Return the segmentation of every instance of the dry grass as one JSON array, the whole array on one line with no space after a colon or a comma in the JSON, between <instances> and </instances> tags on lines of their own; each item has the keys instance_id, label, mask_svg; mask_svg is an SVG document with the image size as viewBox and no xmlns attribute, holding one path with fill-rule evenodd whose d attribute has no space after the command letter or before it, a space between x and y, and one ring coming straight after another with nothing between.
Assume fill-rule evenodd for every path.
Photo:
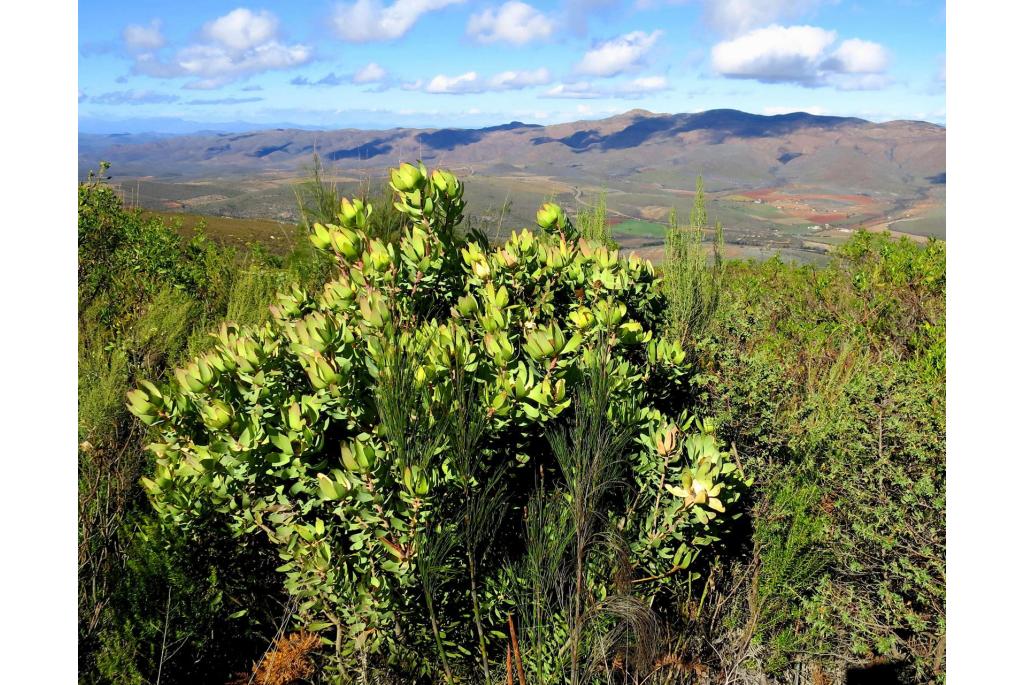
<instances>
[{"instance_id":1,"label":"dry grass","mask_svg":"<svg viewBox=\"0 0 1024 685\"><path fill-rule=\"evenodd\" d=\"M303 631L287 635L277 639L263 659L254 666L252 682L258 685L289 685L296 682L310 679L314 675L316 668L311 656L321 645L320 639L316 634Z\"/></svg>"},{"instance_id":2,"label":"dry grass","mask_svg":"<svg viewBox=\"0 0 1024 685\"><path fill-rule=\"evenodd\" d=\"M239 247L244 247L251 243L260 243L272 253L281 254L286 253L295 247L298 233L295 224L289 224L267 219L238 218L222 216L195 214L182 212L146 211L146 216L157 216L173 227L180 224L179 231L187 238L193 236L201 224L206 235L219 243Z\"/></svg>"}]
</instances>

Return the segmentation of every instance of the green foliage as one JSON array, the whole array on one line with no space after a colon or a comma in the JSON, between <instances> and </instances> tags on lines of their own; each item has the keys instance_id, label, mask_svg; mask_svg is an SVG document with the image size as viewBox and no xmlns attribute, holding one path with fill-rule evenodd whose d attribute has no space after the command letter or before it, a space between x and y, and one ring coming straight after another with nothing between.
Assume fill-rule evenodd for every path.
<instances>
[{"instance_id":1,"label":"green foliage","mask_svg":"<svg viewBox=\"0 0 1024 685\"><path fill-rule=\"evenodd\" d=\"M707 425L671 420L682 413L689 368L679 344L660 337L664 301L651 264L582 239L559 206L547 202L537 213L538 233L524 229L494 248L480 235L460 236L463 184L451 173L407 164L391 172L394 206L409 219L400 241L392 245L366 234L376 209L362 200L342 200L336 224L314 223L310 241L336 259L339 275L316 295L298 287L279 296L269 321L257 327L223 324L212 349L176 371L170 384L145 383L129 394L129 409L155 431L156 469L142 481L162 522L191 536L222 525L242 540L265 540L277 550L284 588L297 600L296 622L308 630L333 629L336 668L366 674L367 660L409 674L465 672L474 668L467 644L494 640L515 597L534 581L501 571L520 562L515 543L490 559L464 527L467 516L496 520L479 499L528 474L558 473L550 491L532 499L568 507L572 554L551 559L558 569L574 568L573 603L555 609L569 629L593 621L602 626L576 642L568 663L570 681L583 682L584 662L611 645L655 592L645 583L614 592L609 569L645 577L690 564L699 549L715 541L740 491L739 476ZM626 565L599 542L610 535L625 537ZM637 522L625 505L645 511L657 501L665 514ZM517 537L516 517L504 517L493 534ZM451 426L473 427L470 443ZM604 598L596 615L592 597Z\"/></svg>"},{"instance_id":2,"label":"green foliage","mask_svg":"<svg viewBox=\"0 0 1024 685\"><path fill-rule=\"evenodd\" d=\"M856 662L878 657L908 663L918 682L940 679L944 671L945 499L945 247L935 240L924 247L864 232L853 235L828 268L797 267L777 261L728 264L721 307L710 340L698 347L702 366L696 380L702 394L701 411L718 417L721 435L737 444L747 470L757 475L754 487L761 505L752 511L757 551L754 579L767 610L752 625L765 650L762 665L776 670L813 658L835 667L836 661L813 655L830 654ZM818 568L822 557L829 562L812 575L806 567Z\"/></svg>"},{"instance_id":3,"label":"green foliage","mask_svg":"<svg viewBox=\"0 0 1024 685\"><path fill-rule=\"evenodd\" d=\"M827 268L708 259L701 242L707 225L701 182L687 229L672 222L664 278L636 256L623 259L601 235L603 199L572 221L551 201L537 211L537 227L493 243L468 225L462 182L450 173L405 164L389 176L391 197L339 198L320 168L300 194L309 241L287 256L231 251L124 208L113 190L95 178L79 187L80 655L82 682L225 681L231 672L245 672L278 631L305 627L324 638L318 661L324 680L504 682L505 654L514 645L529 683L653 682L806 678L807 669L837 681L847 664L895 660L915 683L944 679L945 591L945 247L856 233Z\"/></svg>"},{"instance_id":4,"label":"green foliage","mask_svg":"<svg viewBox=\"0 0 1024 685\"><path fill-rule=\"evenodd\" d=\"M343 200L336 183L328 180L327 171L320 156L315 153L306 178L294 188L302 224L308 234L316 223L327 224L334 222L343 210ZM376 210L365 225L361 227L371 239L378 239L388 244L396 243L400 237L405 223L405 217L389 200L390 190L386 184L377 185L367 180L361 189L359 201L374 205ZM322 253L316 252L317 257L326 257ZM325 258L323 262L331 261Z\"/></svg>"},{"instance_id":5,"label":"green foliage","mask_svg":"<svg viewBox=\"0 0 1024 685\"><path fill-rule=\"evenodd\" d=\"M257 646L250 641L244 650L230 634L249 631L213 629L225 618L212 596L238 586L227 565L204 561L156 528L137 479L150 468L151 458L144 451L145 433L124 406L124 393L142 378L158 378L188 355L209 346L207 330L227 315L253 324L267 318L270 298L282 285L299 279L315 285L318 273L301 254L287 256L287 270L260 249L245 255L219 246L199 234L188 240L162 221L126 208L115 190L95 175L79 186L79 540L79 657L82 682L152 682L159 667L164 618L171 615L169 641L178 646L173 659L164 651L163 681L175 673L223 670ZM258 594L265 602L274 595L263 587ZM164 603L169 585L172 599L169 608ZM255 584L261 576L247 576Z\"/></svg>"},{"instance_id":6,"label":"green foliage","mask_svg":"<svg viewBox=\"0 0 1024 685\"><path fill-rule=\"evenodd\" d=\"M668 229L665 242L664 281L668 307L667 317L672 332L691 347L707 330L717 309L721 293L723 268L722 257L723 234L721 224L716 224L711 266L703 245L704 234L707 224L702 177L698 176L694 201L690 214L690 226L679 227L675 210L671 210Z\"/></svg>"},{"instance_id":7,"label":"green foliage","mask_svg":"<svg viewBox=\"0 0 1024 685\"><path fill-rule=\"evenodd\" d=\"M760 565L757 575L754 624L756 628L756 637L765 642L768 650L765 665L767 672L776 673L792 663L802 652L813 651L814 641L805 634L796 632L805 611L804 598L813 593L830 560L824 550L826 520L817 512L821 494L814 485L796 485L788 481L771 495L755 518L754 540Z\"/></svg>"},{"instance_id":8,"label":"green foliage","mask_svg":"<svg viewBox=\"0 0 1024 685\"><path fill-rule=\"evenodd\" d=\"M612 237L611 231L607 221L607 191L602 191L596 197L591 204L578 210L576 222L581 238L602 244L611 249L618 248Z\"/></svg>"}]
</instances>

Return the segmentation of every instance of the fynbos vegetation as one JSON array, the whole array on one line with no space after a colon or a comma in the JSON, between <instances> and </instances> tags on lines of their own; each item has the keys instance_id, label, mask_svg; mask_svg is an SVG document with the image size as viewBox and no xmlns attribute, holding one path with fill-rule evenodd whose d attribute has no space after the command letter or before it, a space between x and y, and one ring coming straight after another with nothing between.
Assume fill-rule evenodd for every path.
<instances>
[{"instance_id":1,"label":"fynbos vegetation","mask_svg":"<svg viewBox=\"0 0 1024 685\"><path fill-rule=\"evenodd\" d=\"M520 620L514 598L526 589L518 572L521 522L514 515L495 521L491 533L508 541L469 577L474 545L463 539L466 504L506 480L517 483L510 510L523 507L545 472L547 506L564 508L569 544L555 564L570 582L555 582L545 627L567 636L569 648L541 668L572 682L590 682L630 649L622 613L648 608L662 579L689 568L700 551L720 540L736 515L742 484L734 464L705 425L688 417L682 399L688 365L680 345L660 336L661 294L651 265L581 239L558 205L548 203L538 213L539 232L523 230L498 247L456 232L463 214L462 183L449 173L405 164L391 175L399 210L411 218L408 229L395 247L368 238L364 230L374 209L361 201L342 201L338 224L315 224L311 240L338 260L339 275L314 297L297 289L280 297L269 323L258 327L223 325L212 350L176 372L175 382L161 387L146 382L129 396L132 413L158 431L156 475L143 481L159 513L184 531L221 526L232 536L274 546L287 589L299 601L295 621L308 631L325 631L335 643L334 665L342 672L384 667L451 681L489 671L502 652L505 615ZM484 650L471 658L463 646L474 642L472 585L486 589L476 600ZM454 425L480 422L475 445L457 445ZM522 630L525 664L536 664L532 650L551 649Z\"/></svg>"},{"instance_id":2,"label":"fynbos vegetation","mask_svg":"<svg viewBox=\"0 0 1024 685\"><path fill-rule=\"evenodd\" d=\"M850 667L882 667L913 683L942 680L944 668L944 249L860 234L824 269L721 261L721 226L716 227L710 261L703 243L708 224L700 183L688 227L670 226L664 269L614 250L602 196L572 222L554 202L541 206L534 227L497 240L467 226L463 183L449 172L406 163L390 173L389 197L338 198L318 165L299 195L311 246L281 260L226 252L201 238L185 244L169 229L123 209L102 182L80 187L81 331L98 337L101 321L118 321L100 347L83 348L82 431L83 564L81 621L83 682L259 682L638 683L843 682ZM110 416L118 431L100 435Z\"/></svg>"}]
</instances>

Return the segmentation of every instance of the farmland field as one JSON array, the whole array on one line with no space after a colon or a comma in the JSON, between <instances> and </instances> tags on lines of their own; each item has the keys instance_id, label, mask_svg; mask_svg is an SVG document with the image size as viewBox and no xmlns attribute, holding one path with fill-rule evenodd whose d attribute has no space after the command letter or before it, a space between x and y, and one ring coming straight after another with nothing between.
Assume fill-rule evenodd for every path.
<instances>
[{"instance_id":1,"label":"farmland field","mask_svg":"<svg viewBox=\"0 0 1024 685\"><path fill-rule=\"evenodd\" d=\"M723 224L725 240L734 254L758 258L777 253L805 262L819 262L821 252L845 241L859 226L874 231L888 230L920 239L945 236L944 188L935 188L918 200L893 203L878 197L788 189L760 188L707 193L708 218ZM545 201L557 201L572 215L586 207L602 192L606 194L608 216L614 235L628 245L639 241L640 248L653 239L659 245L672 208L685 221L692 204L692 192L637 182L636 176L612 184L574 183L566 179L518 172L493 176L455 168L465 174L470 224L500 235L533 224L536 208ZM253 178L227 177L181 181L171 178L119 178L119 187L127 202L165 215L204 215L209 236L230 244L263 243L272 251L283 251L291 235L280 223L294 224L298 219L295 191L303 176L264 173ZM380 171L363 170L342 172L333 171L329 179L344 196L379 195L387 186ZM193 220L182 218L186 232L196 224ZM659 178L669 178L675 170L665 170Z\"/></svg>"}]
</instances>

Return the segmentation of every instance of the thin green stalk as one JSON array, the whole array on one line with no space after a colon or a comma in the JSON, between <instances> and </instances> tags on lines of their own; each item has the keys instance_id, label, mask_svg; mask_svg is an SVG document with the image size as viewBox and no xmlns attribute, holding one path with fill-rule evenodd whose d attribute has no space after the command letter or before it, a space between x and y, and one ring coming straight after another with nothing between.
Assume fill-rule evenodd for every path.
<instances>
[{"instance_id":1,"label":"thin green stalk","mask_svg":"<svg viewBox=\"0 0 1024 685\"><path fill-rule=\"evenodd\" d=\"M474 616L474 620L478 635L481 660L486 684L490 685L491 681L489 667L489 661L487 653L485 637L481 619L481 614L477 590L475 565L472 553L467 552L467 561L470 579L470 587Z\"/></svg>"},{"instance_id":2,"label":"thin green stalk","mask_svg":"<svg viewBox=\"0 0 1024 685\"><path fill-rule=\"evenodd\" d=\"M447 683L453 683L454 681L440 634L439 628L433 603L432 592L427 589L429 582L423 570L424 566L421 566L421 581L425 589L425 600L429 615L433 634L438 652L446 677Z\"/></svg>"}]
</instances>

